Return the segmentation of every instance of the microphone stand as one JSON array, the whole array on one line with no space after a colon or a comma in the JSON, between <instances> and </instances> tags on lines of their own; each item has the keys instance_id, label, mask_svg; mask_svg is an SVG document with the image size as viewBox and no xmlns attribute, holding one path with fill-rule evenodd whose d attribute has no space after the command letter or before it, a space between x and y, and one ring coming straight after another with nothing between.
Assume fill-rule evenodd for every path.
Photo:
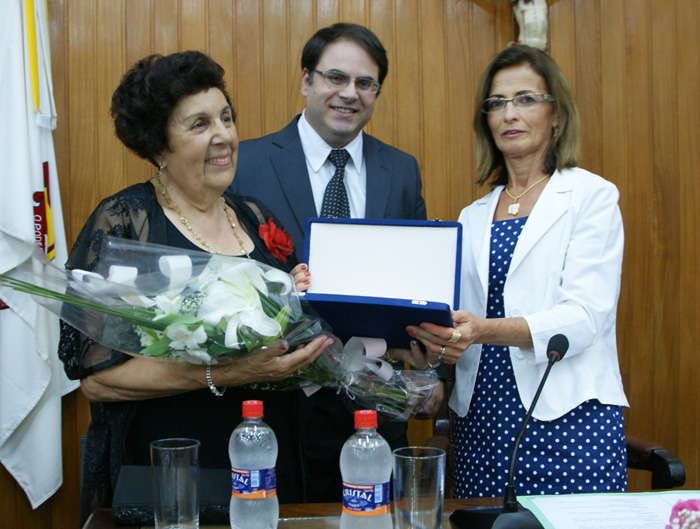
<instances>
[{"instance_id":1,"label":"microphone stand","mask_svg":"<svg viewBox=\"0 0 700 529\"><path fill-rule=\"evenodd\" d=\"M568 341L565 336L558 334L551 338L548 345L548 364L532 402L515 439L509 470L508 481L505 492L503 507L480 507L456 510L450 517L451 523L458 528L463 529L543 529L543 526L531 511L520 506L517 501L514 483L514 476L518 450L526 429L545 383L554 364L562 358L568 348Z\"/></svg>"}]
</instances>

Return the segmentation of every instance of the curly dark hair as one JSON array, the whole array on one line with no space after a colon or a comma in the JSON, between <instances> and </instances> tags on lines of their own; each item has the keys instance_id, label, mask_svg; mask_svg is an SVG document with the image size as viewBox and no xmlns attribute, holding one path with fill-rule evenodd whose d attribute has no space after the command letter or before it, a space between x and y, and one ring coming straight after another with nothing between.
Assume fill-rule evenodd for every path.
<instances>
[{"instance_id":1,"label":"curly dark hair","mask_svg":"<svg viewBox=\"0 0 700 529\"><path fill-rule=\"evenodd\" d=\"M156 54L145 57L132 66L122 78L112 97L110 112L114 122L116 134L123 144L140 157L146 159L158 167L155 157L170 147L167 132L167 125L173 110L183 98L213 88L218 88L224 95L228 104L232 106L223 78L224 70L220 65L203 53L196 51L185 51L164 56ZM235 111L232 116L235 122Z\"/></svg>"}]
</instances>

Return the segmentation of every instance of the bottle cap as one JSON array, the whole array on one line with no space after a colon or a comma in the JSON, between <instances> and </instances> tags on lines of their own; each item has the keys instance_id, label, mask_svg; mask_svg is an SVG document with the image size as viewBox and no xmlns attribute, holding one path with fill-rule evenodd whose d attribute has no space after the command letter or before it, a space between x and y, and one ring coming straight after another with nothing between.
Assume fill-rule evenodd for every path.
<instances>
[{"instance_id":1,"label":"bottle cap","mask_svg":"<svg viewBox=\"0 0 700 529\"><path fill-rule=\"evenodd\" d=\"M354 416L355 428L377 428L377 414L375 410L356 410Z\"/></svg>"},{"instance_id":2,"label":"bottle cap","mask_svg":"<svg viewBox=\"0 0 700 529\"><path fill-rule=\"evenodd\" d=\"M263 416L263 402L259 400L247 400L242 403L242 418L258 418Z\"/></svg>"}]
</instances>

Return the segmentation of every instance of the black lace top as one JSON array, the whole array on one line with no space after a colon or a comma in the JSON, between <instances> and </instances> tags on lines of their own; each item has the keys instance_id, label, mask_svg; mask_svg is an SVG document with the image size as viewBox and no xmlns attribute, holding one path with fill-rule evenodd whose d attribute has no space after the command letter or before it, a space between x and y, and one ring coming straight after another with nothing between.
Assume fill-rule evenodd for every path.
<instances>
[{"instance_id":1,"label":"black lace top","mask_svg":"<svg viewBox=\"0 0 700 529\"><path fill-rule=\"evenodd\" d=\"M157 438L181 436L198 438L202 443L200 456L203 467L229 468L227 445L230 432L241 421L241 401L254 398L265 402L265 419L277 435L280 448L278 463L278 493L281 501L294 502L302 501L297 492L303 488L298 481L301 472L299 412L300 391L279 393L255 391L243 388L229 388L223 398L218 398L205 389L168 397L143 401L99 402L90 404L91 417L84 454L81 494L81 527L94 508L111 506L113 490L122 464L149 464L148 443ZM170 223L157 201L155 189L149 182L131 186L102 201L92 214L81 231L70 254L67 267L93 271L98 263L100 246L104 237L108 235L189 249L198 249ZM129 360L131 356L98 344L63 321L59 354L69 378L78 379ZM264 206L252 199L229 195L224 197L256 246L250 257L288 272L297 264L293 253L284 264L270 254L258 233L258 226L270 218L280 225Z\"/></svg>"}]
</instances>

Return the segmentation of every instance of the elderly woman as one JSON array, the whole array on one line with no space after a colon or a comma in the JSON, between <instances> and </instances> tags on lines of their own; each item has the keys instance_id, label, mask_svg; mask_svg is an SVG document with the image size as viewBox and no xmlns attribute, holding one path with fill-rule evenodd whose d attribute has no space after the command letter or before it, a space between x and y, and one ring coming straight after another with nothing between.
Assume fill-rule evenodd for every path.
<instances>
[{"instance_id":1,"label":"elderly woman","mask_svg":"<svg viewBox=\"0 0 700 529\"><path fill-rule=\"evenodd\" d=\"M299 289L309 285L305 264L292 269L295 262L291 244L278 244L260 235L270 229L258 230L275 219L260 203L225 193L235 174L238 143L234 112L223 81L223 69L206 55L192 51L164 56L150 56L138 62L124 76L114 94L111 109L117 136L127 147L156 166L158 171L146 182L133 185L102 201L85 224L70 254L68 268L94 269L98 263L100 243L105 234L186 249L246 257L292 273ZM69 377L81 380L81 389L90 402L91 420L88 431L81 496L81 517L83 522L93 509L109 505L121 464L149 465L149 442L164 437L192 437L201 440L200 465L212 468L231 468L228 459L228 437L241 418L241 401L256 398L265 402L265 420L273 427L279 439L278 491L281 501L300 501L298 480L302 473L299 456L297 410L301 392L275 393L238 388L252 382L282 379L311 363L333 340L324 335L291 352L286 344L253 357L223 366L203 366L133 357L101 346L64 324L60 353Z\"/></svg>"},{"instance_id":2,"label":"elderly woman","mask_svg":"<svg viewBox=\"0 0 700 529\"><path fill-rule=\"evenodd\" d=\"M616 186L577 166L576 154L579 120L571 89L556 64L546 53L524 45L502 50L486 68L478 87L474 121L477 137L477 182L491 184L491 192L462 211L459 220L464 226L461 291L461 310L453 313L454 329L424 323L407 331L426 346L426 362L456 364L456 382L449 404L456 414L454 487L455 497L503 496L513 442L547 365L547 343L554 334L563 333L571 343L567 354L552 370L520 448L515 477L517 492L524 495L626 490L626 454L622 407L627 406L618 365L615 326L623 250L623 231Z\"/></svg>"}]
</instances>

